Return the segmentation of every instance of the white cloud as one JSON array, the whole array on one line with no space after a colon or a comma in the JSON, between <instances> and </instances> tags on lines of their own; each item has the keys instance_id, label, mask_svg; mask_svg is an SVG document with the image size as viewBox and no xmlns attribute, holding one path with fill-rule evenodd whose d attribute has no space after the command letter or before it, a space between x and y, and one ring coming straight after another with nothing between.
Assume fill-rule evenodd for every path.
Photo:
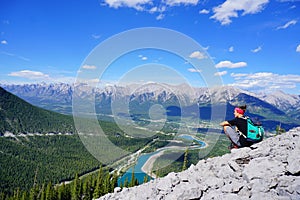
<instances>
[{"instance_id":1,"label":"white cloud","mask_svg":"<svg viewBox=\"0 0 300 200\"><path fill-rule=\"evenodd\" d=\"M75 82L77 78L77 77L71 75L69 75L75 73L72 71L68 72L63 70L61 71L55 70L46 74L42 72L38 71L26 70L22 70L20 71L12 72L6 75L10 76L23 78L22 79L18 79L14 78L12 81L8 81L12 84L28 84L40 82L51 83L67 83L71 84Z\"/></svg>"},{"instance_id":2,"label":"white cloud","mask_svg":"<svg viewBox=\"0 0 300 200\"><path fill-rule=\"evenodd\" d=\"M296 2L300 0L278 0L276 1L283 2Z\"/></svg>"},{"instance_id":3,"label":"white cloud","mask_svg":"<svg viewBox=\"0 0 300 200\"><path fill-rule=\"evenodd\" d=\"M209 10L203 9L199 11L199 14L209 14Z\"/></svg>"},{"instance_id":4,"label":"white cloud","mask_svg":"<svg viewBox=\"0 0 300 200\"><path fill-rule=\"evenodd\" d=\"M299 44L296 49L296 52L300 52L300 44Z\"/></svg>"},{"instance_id":5,"label":"white cloud","mask_svg":"<svg viewBox=\"0 0 300 200\"><path fill-rule=\"evenodd\" d=\"M1 54L8 56L15 57L24 61L30 61L30 59L23 56L21 56L11 53L3 51L0 51L0 55Z\"/></svg>"},{"instance_id":6,"label":"white cloud","mask_svg":"<svg viewBox=\"0 0 300 200\"><path fill-rule=\"evenodd\" d=\"M191 58L195 58L200 60L206 58L206 55L203 53L199 51L194 51L196 52L192 52L189 56Z\"/></svg>"},{"instance_id":7,"label":"white cloud","mask_svg":"<svg viewBox=\"0 0 300 200\"><path fill-rule=\"evenodd\" d=\"M201 73L202 71L203 70L193 68L189 68L188 71L194 73Z\"/></svg>"},{"instance_id":8,"label":"white cloud","mask_svg":"<svg viewBox=\"0 0 300 200\"><path fill-rule=\"evenodd\" d=\"M219 62L217 65L216 63L216 68L237 68L246 67L247 65L247 63L243 62L232 63L231 61L223 61Z\"/></svg>"},{"instance_id":9,"label":"white cloud","mask_svg":"<svg viewBox=\"0 0 300 200\"><path fill-rule=\"evenodd\" d=\"M8 44L6 40L2 40L1 43L2 44L6 45L7 44Z\"/></svg>"},{"instance_id":10,"label":"white cloud","mask_svg":"<svg viewBox=\"0 0 300 200\"><path fill-rule=\"evenodd\" d=\"M92 34L92 37L95 39L99 39L101 36L102 35Z\"/></svg>"},{"instance_id":11,"label":"white cloud","mask_svg":"<svg viewBox=\"0 0 300 200\"><path fill-rule=\"evenodd\" d=\"M162 13L166 11L166 6L155 6L151 8L148 12L151 13Z\"/></svg>"},{"instance_id":12,"label":"white cloud","mask_svg":"<svg viewBox=\"0 0 300 200\"><path fill-rule=\"evenodd\" d=\"M16 56L15 54L3 51L1 51L0 54L6 55L9 56L13 56L11 57Z\"/></svg>"},{"instance_id":13,"label":"white cloud","mask_svg":"<svg viewBox=\"0 0 300 200\"><path fill-rule=\"evenodd\" d=\"M139 55L138 57L142 60L145 60L143 61L148 60L148 57L147 57L143 55Z\"/></svg>"},{"instance_id":14,"label":"white cloud","mask_svg":"<svg viewBox=\"0 0 300 200\"><path fill-rule=\"evenodd\" d=\"M207 51L209 48L209 46L205 47L201 47L203 48L203 50Z\"/></svg>"},{"instance_id":15,"label":"white cloud","mask_svg":"<svg viewBox=\"0 0 300 200\"><path fill-rule=\"evenodd\" d=\"M105 0L105 4L106 2L109 6L110 7L116 8L123 7L128 7L133 8L140 11L144 10L143 5L150 4L152 3L152 0Z\"/></svg>"},{"instance_id":16,"label":"white cloud","mask_svg":"<svg viewBox=\"0 0 300 200\"><path fill-rule=\"evenodd\" d=\"M164 19L165 15L164 13L166 10L167 9L166 6L155 6L151 8L148 12L152 14L155 13L159 13L157 17L156 16L156 20L160 20Z\"/></svg>"},{"instance_id":17,"label":"white cloud","mask_svg":"<svg viewBox=\"0 0 300 200\"><path fill-rule=\"evenodd\" d=\"M298 22L296 20L292 20L290 21L285 24L276 28L278 29L276 30L280 29L284 29L288 28L288 27L296 24Z\"/></svg>"},{"instance_id":18,"label":"white cloud","mask_svg":"<svg viewBox=\"0 0 300 200\"><path fill-rule=\"evenodd\" d=\"M149 13L153 13L158 12L159 8L156 6L154 7L152 7L149 11Z\"/></svg>"},{"instance_id":19,"label":"white cloud","mask_svg":"<svg viewBox=\"0 0 300 200\"><path fill-rule=\"evenodd\" d=\"M175 6L182 6L180 5L187 6L195 6L198 4L199 0L164 0L160 1L150 0L104 0L104 3L99 4L102 6L108 6L116 9L124 7L132 8L138 10L136 11L147 12L152 14L156 13L160 13L159 14L155 19L159 20L163 19L168 8Z\"/></svg>"},{"instance_id":20,"label":"white cloud","mask_svg":"<svg viewBox=\"0 0 300 200\"><path fill-rule=\"evenodd\" d=\"M30 59L22 56L16 56L20 59L26 61L30 61Z\"/></svg>"},{"instance_id":21,"label":"white cloud","mask_svg":"<svg viewBox=\"0 0 300 200\"><path fill-rule=\"evenodd\" d=\"M231 18L234 17L238 17L238 12L242 10L242 16L248 14L254 14L259 12L263 10L265 5L270 2L268 1L270 0L242 0L244 1L238 0L226 0L224 3L218 6L213 8L214 15L209 17L218 21L223 25L227 25L231 23Z\"/></svg>"},{"instance_id":22,"label":"white cloud","mask_svg":"<svg viewBox=\"0 0 300 200\"><path fill-rule=\"evenodd\" d=\"M10 76L19 77L30 79L48 79L49 77L49 75L43 73L38 71L24 70L16 72L12 72L8 75Z\"/></svg>"},{"instance_id":23,"label":"white cloud","mask_svg":"<svg viewBox=\"0 0 300 200\"><path fill-rule=\"evenodd\" d=\"M262 50L262 47L260 46L255 49L251 50L251 52L256 53Z\"/></svg>"},{"instance_id":24,"label":"white cloud","mask_svg":"<svg viewBox=\"0 0 300 200\"><path fill-rule=\"evenodd\" d=\"M223 76L227 74L227 71L220 71L222 72L217 72L213 75L218 76Z\"/></svg>"},{"instance_id":25,"label":"white cloud","mask_svg":"<svg viewBox=\"0 0 300 200\"><path fill-rule=\"evenodd\" d=\"M160 14L156 17L157 20L161 20L166 16L162 13Z\"/></svg>"},{"instance_id":26,"label":"white cloud","mask_svg":"<svg viewBox=\"0 0 300 200\"><path fill-rule=\"evenodd\" d=\"M96 78L95 79L91 79L87 78L88 79L82 78L78 78L77 76L76 80L76 84L80 84L82 83L86 84L90 86L94 86L99 83L100 83L100 80Z\"/></svg>"},{"instance_id":27,"label":"white cloud","mask_svg":"<svg viewBox=\"0 0 300 200\"><path fill-rule=\"evenodd\" d=\"M234 47L232 46L230 47L229 48L229 52L233 52L234 51Z\"/></svg>"},{"instance_id":28,"label":"white cloud","mask_svg":"<svg viewBox=\"0 0 300 200\"><path fill-rule=\"evenodd\" d=\"M233 73L230 75L234 78L235 82L235 83L231 85L250 90L262 91L266 92L279 89L282 90L288 89L292 89L297 87L297 84L300 84L300 75L296 75L290 74L284 75L276 74L268 72L259 72L261 73L241 74L237 74Z\"/></svg>"},{"instance_id":29,"label":"white cloud","mask_svg":"<svg viewBox=\"0 0 300 200\"><path fill-rule=\"evenodd\" d=\"M85 65L81 67L83 68L81 69L93 70L97 69L97 67L93 65Z\"/></svg>"},{"instance_id":30,"label":"white cloud","mask_svg":"<svg viewBox=\"0 0 300 200\"><path fill-rule=\"evenodd\" d=\"M187 5L197 5L199 1L200 0L165 0L166 5L173 6L182 4Z\"/></svg>"}]
</instances>

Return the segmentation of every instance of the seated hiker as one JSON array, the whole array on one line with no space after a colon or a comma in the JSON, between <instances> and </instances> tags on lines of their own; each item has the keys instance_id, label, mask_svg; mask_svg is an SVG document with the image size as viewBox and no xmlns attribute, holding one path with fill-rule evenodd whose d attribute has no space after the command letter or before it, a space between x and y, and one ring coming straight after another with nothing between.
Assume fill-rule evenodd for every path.
<instances>
[{"instance_id":1,"label":"seated hiker","mask_svg":"<svg viewBox=\"0 0 300 200\"><path fill-rule=\"evenodd\" d=\"M224 121L219 125L223 126L225 134L230 140L232 144L229 147L229 149L236 148L244 147L248 147L252 145L254 143L252 142L247 140L243 135L247 135L247 120L245 120L244 114L246 110L246 105L238 107L237 106L234 110L234 119L226 121Z\"/></svg>"}]
</instances>

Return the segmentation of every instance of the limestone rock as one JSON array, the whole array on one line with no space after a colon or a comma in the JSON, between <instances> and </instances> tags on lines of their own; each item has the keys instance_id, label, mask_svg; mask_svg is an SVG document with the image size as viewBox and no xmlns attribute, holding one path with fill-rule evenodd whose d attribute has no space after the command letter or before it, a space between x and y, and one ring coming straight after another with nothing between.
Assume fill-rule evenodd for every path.
<instances>
[{"instance_id":1,"label":"limestone rock","mask_svg":"<svg viewBox=\"0 0 300 200\"><path fill-rule=\"evenodd\" d=\"M147 199L160 200L190 200L194 199L203 200L219 199L226 200L254 199L267 200L271 199L278 200L300 200L300 128L295 128L284 134L266 139L259 143L246 148L236 149L227 154L222 156L199 161L196 165L193 165L183 172L175 173L171 173L163 178L158 178L142 185L131 188L115 188L114 193L108 194L98 200L124 200L128 199L133 200Z\"/></svg>"}]
</instances>

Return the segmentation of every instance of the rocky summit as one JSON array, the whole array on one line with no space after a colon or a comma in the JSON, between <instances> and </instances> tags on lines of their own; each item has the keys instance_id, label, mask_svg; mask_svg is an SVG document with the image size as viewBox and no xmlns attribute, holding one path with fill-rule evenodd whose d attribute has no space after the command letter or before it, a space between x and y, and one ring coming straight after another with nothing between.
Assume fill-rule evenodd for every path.
<instances>
[{"instance_id":1,"label":"rocky summit","mask_svg":"<svg viewBox=\"0 0 300 200\"><path fill-rule=\"evenodd\" d=\"M178 173L170 173L165 177L156 179L144 184L131 188L115 188L115 192L101 197L100 200L109 200L113 199L120 200L142 200L147 199L162 200L160 199L173 200L177 199L184 200L209 200L213 199L232 200L239 199L272 200L300 200L300 128L294 128L288 132L277 136L268 138L259 143L254 145L249 148L234 149L229 153L220 157L211 158L199 161L198 164L190 166L188 170Z\"/></svg>"}]
</instances>

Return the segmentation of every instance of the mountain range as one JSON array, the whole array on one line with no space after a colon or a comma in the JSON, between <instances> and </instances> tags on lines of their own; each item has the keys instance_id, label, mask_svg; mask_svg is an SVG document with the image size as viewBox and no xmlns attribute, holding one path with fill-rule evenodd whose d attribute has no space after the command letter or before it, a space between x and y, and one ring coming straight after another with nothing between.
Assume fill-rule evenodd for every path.
<instances>
[{"instance_id":1,"label":"mountain range","mask_svg":"<svg viewBox=\"0 0 300 200\"><path fill-rule=\"evenodd\" d=\"M72 114L72 101L74 97L83 99L90 98L95 98L96 111L102 114L112 114L112 106L114 102L121 102L120 107L127 105L135 111L130 111L130 116L135 116L139 115L146 116L151 106L155 104L160 104L167 109L170 115L181 115L183 111L191 113L186 116L198 117L205 119L209 119L211 110L213 106L225 105L226 109L226 113L225 118L232 118L232 113L234 106L247 104L247 115L258 117L266 124L267 129L274 130L276 126L281 124L283 128L289 129L300 125L300 96L298 95L284 93L283 91L277 91L273 93L254 93L229 86L210 88L203 87L201 88L193 88L185 84L174 86L172 85L151 83L143 85L131 85L123 86L111 85L103 87L97 87L93 88L86 84L75 84L73 85L62 83L49 84L43 83L37 84L11 85L2 85L6 90L31 103L37 106L54 111L66 114ZM195 116L195 109L200 111L200 116Z\"/></svg>"}]
</instances>

